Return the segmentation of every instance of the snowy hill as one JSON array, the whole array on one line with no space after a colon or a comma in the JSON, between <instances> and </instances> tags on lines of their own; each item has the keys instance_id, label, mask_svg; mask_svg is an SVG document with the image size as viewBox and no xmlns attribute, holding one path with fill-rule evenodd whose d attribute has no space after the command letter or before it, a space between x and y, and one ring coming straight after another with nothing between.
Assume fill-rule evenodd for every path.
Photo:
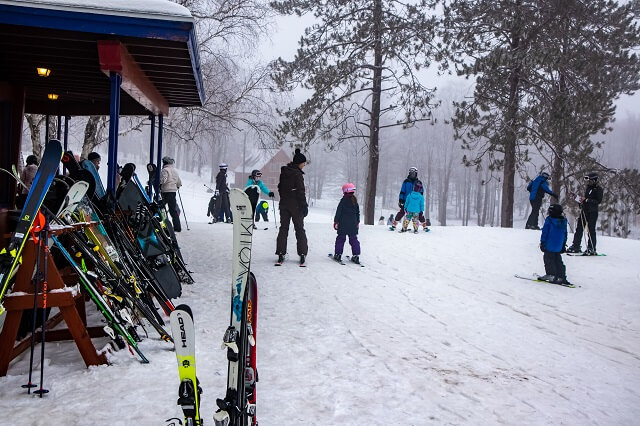
<instances>
[{"instance_id":1,"label":"snowy hill","mask_svg":"<svg viewBox=\"0 0 640 426\"><path fill-rule=\"evenodd\" d=\"M637 264L640 241L599 237L598 247L607 257L564 257L569 279L582 287L574 289L516 279L512 275L543 272L542 255L538 248L539 232L516 229L465 227L433 227L429 234L394 234L384 226L363 226L361 232L363 269L351 264L342 266L327 258L336 236L331 226L333 210L312 208L306 224L310 248L307 269L296 266L294 229L289 234L290 257L281 268L273 267L276 231L270 211L270 229L255 231L252 269L257 277L260 293L258 337L258 418L261 425L379 425L500 424L633 425L640 415L640 269ZM44 385L52 391L42 399L27 396L21 385L27 382L28 351L10 365L8 377L0 378L0 424L25 425L161 425L170 417L182 417L176 404L178 381L175 356L170 345L151 337L140 346L152 363L143 366L125 350L111 355L112 366L86 368L72 343L48 343ZM231 224L206 224L206 204L209 198L201 184L192 184L181 191L191 228L178 237L197 284L185 287L180 302L190 304L195 316L198 374L203 390L201 411L207 424L211 424L216 398L223 397L226 377L226 353L219 347L229 319Z\"/></svg>"}]
</instances>

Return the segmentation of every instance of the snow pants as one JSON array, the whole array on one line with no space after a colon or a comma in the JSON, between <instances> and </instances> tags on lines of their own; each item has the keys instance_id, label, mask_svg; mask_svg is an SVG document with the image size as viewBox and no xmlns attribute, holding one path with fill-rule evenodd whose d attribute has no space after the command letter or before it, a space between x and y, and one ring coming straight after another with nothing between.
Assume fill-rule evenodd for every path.
<instances>
[{"instance_id":1,"label":"snow pants","mask_svg":"<svg viewBox=\"0 0 640 426\"><path fill-rule=\"evenodd\" d=\"M539 229L538 223L538 219L541 205L542 205L542 199L539 200L535 199L530 201L531 205L531 212L526 223L526 229Z\"/></svg>"},{"instance_id":2,"label":"snow pants","mask_svg":"<svg viewBox=\"0 0 640 426\"><path fill-rule=\"evenodd\" d=\"M545 274L566 279L566 268L564 264L560 253L552 252L544 252L543 257L544 264L545 268Z\"/></svg>"},{"instance_id":3,"label":"snow pants","mask_svg":"<svg viewBox=\"0 0 640 426\"><path fill-rule=\"evenodd\" d=\"M297 243L297 251L298 255L307 255L308 249L306 233L304 229L304 217L300 208L299 208L295 199L289 200L281 200L279 207L280 213L280 226L277 241L276 254L286 254L287 250L287 242L290 224L291 220L293 222Z\"/></svg>"},{"instance_id":4,"label":"snow pants","mask_svg":"<svg viewBox=\"0 0 640 426\"><path fill-rule=\"evenodd\" d=\"M174 232L181 232L181 225L178 210L176 198L176 192L163 192L162 195L163 200L167 203L167 205L173 224Z\"/></svg>"},{"instance_id":5,"label":"snow pants","mask_svg":"<svg viewBox=\"0 0 640 426\"><path fill-rule=\"evenodd\" d=\"M596 251L596 224L598 216L598 212L587 212L581 211L581 214L578 218L576 229L573 240L572 246L577 248L581 246L581 241L582 239L586 220L587 232L587 250L591 250Z\"/></svg>"},{"instance_id":6,"label":"snow pants","mask_svg":"<svg viewBox=\"0 0 640 426\"><path fill-rule=\"evenodd\" d=\"M359 241L356 234L349 234L349 243L351 247L352 255L355 256L359 256L361 252L360 245ZM338 234L335 243L334 254L339 254L340 256L343 252L344 246L347 236L346 234Z\"/></svg>"}]
</instances>

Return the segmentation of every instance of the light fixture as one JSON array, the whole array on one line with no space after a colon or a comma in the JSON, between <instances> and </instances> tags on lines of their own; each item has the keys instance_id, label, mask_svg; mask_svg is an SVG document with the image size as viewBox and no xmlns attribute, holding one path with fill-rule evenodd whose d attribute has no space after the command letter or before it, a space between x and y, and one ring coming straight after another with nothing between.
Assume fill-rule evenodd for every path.
<instances>
[{"instance_id":1,"label":"light fixture","mask_svg":"<svg viewBox=\"0 0 640 426\"><path fill-rule=\"evenodd\" d=\"M58 94L54 93L50 93L47 95L48 99L53 100L57 100L59 96Z\"/></svg>"},{"instance_id":2,"label":"light fixture","mask_svg":"<svg viewBox=\"0 0 640 426\"><path fill-rule=\"evenodd\" d=\"M38 75L42 77L47 77L50 75L51 71L50 69L42 67L38 67L37 70Z\"/></svg>"}]
</instances>

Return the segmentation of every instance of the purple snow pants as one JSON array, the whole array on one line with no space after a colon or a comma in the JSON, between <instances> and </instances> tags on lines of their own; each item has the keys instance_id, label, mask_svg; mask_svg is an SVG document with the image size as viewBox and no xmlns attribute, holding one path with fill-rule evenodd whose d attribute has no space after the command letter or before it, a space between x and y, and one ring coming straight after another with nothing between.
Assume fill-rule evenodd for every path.
<instances>
[{"instance_id":1,"label":"purple snow pants","mask_svg":"<svg viewBox=\"0 0 640 426\"><path fill-rule=\"evenodd\" d=\"M360 248L360 244L357 237L357 234L350 234L349 237L349 243L351 247L353 257L354 256L359 256L361 252ZM347 235L343 234L338 234L335 243L335 247L334 254L342 254Z\"/></svg>"}]
</instances>

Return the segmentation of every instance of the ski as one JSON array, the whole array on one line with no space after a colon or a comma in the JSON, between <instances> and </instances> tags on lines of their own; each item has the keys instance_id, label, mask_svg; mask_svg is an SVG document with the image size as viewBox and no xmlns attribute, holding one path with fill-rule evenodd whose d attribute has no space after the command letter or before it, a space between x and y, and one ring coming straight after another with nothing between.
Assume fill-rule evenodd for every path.
<instances>
[{"instance_id":1,"label":"ski","mask_svg":"<svg viewBox=\"0 0 640 426\"><path fill-rule=\"evenodd\" d=\"M249 346L255 346L252 322L257 321L255 312L249 311L250 297L250 288L255 279L250 279L250 268L252 244L253 220L253 213L250 201L246 193L239 189L233 189L230 194L230 199L234 216L233 227L232 284L230 324L224 335L222 347L227 349L228 370L227 387L225 398L215 400L218 408L213 417L216 426L246 426L255 421L255 400L251 402L253 395L248 393L252 391L251 377L246 376L251 373L247 368L246 358L253 352Z\"/></svg>"},{"instance_id":2,"label":"ski","mask_svg":"<svg viewBox=\"0 0 640 426\"><path fill-rule=\"evenodd\" d=\"M334 254L330 253L328 255L329 258L337 263L341 264L342 265L346 265L346 263L340 259L341 260L337 260L333 258Z\"/></svg>"},{"instance_id":3,"label":"ski","mask_svg":"<svg viewBox=\"0 0 640 426\"><path fill-rule=\"evenodd\" d=\"M72 185L65 197L64 201L56 214L56 217L60 218L67 215L71 215L77 208L79 204L86 194L89 188L89 183L82 181L78 181Z\"/></svg>"},{"instance_id":4,"label":"ski","mask_svg":"<svg viewBox=\"0 0 640 426\"><path fill-rule=\"evenodd\" d=\"M360 266L361 267L366 267L363 264L358 261L358 262L353 261L351 256L349 256L347 255L346 257L350 262Z\"/></svg>"},{"instance_id":5,"label":"ski","mask_svg":"<svg viewBox=\"0 0 640 426\"><path fill-rule=\"evenodd\" d=\"M195 340L195 335L193 317L192 311L188 305L183 304L176 307L174 311L170 313L170 319L178 366L179 380L180 380L178 393L179 397L177 403L183 410L185 426L198 426L203 424L199 413L201 389L196 375Z\"/></svg>"},{"instance_id":6,"label":"ski","mask_svg":"<svg viewBox=\"0 0 640 426\"><path fill-rule=\"evenodd\" d=\"M57 172L62 155L62 147L59 141L52 139L46 144L42 159L21 213L15 230L8 246L0 251L0 315L4 312L2 301L9 287L10 282L21 258L21 253L28 238L29 232L45 197Z\"/></svg>"},{"instance_id":7,"label":"ski","mask_svg":"<svg viewBox=\"0 0 640 426\"><path fill-rule=\"evenodd\" d=\"M583 252L581 253L566 253L567 256L576 257L591 257L602 256L606 256L606 254L602 253L590 254L586 254Z\"/></svg>"},{"instance_id":8,"label":"ski","mask_svg":"<svg viewBox=\"0 0 640 426\"><path fill-rule=\"evenodd\" d=\"M539 274L533 274L533 275L529 277L516 274L514 276L517 278L531 281L540 283L544 283L562 286L564 287L573 288L580 287L582 286L577 286L574 284L570 284L556 283L548 281L538 279Z\"/></svg>"}]
</instances>

